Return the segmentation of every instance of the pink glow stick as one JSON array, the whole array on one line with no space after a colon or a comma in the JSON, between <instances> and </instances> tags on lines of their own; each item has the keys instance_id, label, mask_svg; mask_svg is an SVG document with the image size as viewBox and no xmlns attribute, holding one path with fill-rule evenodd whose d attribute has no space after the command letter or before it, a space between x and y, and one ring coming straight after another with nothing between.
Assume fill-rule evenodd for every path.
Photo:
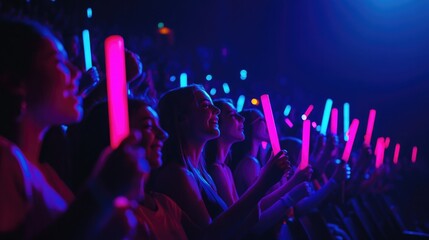
<instances>
[{"instance_id":1,"label":"pink glow stick","mask_svg":"<svg viewBox=\"0 0 429 240\"><path fill-rule=\"evenodd\" d=\"M412 159L411 157L412 163L415 163L417 158L417 149L418 151L417 146L414 146L412 150Z\"/></svg>"},{"instance_id":2,"label":"pink glow stick","mask_svg":"<svg viewBox=\"0 0 429 240\"><path fill-rule=\"evenodd\" d=\"M385 148L387 149L389 147L390 143L390 139L391 138L387 137L385 139L384 145L385 143Z\"/></svg>"},{"instance_id":3,"label":"pink glow stick","mask_svg":"<svg viewBox=\"0 0 429 240\"><path fill-rule=\"evenodd\" d=\"M332 108L331 115L331 132L333 135L337 135L338 123L338 109L336 108Z\"/></svg>"},{"instance_id":4,"label":"pink glow stick","mask_svg":"<svg viewBox=\"0 0 429 240\"><path fill-rule=\"evenodd\" d=\"M349 140L346 143L342 157L342 160L348 162L352 149L353 145L356 135L359 124L359 120L357 119L353 119L351 124L349 128L348 137Z\"/></svg>"},{"instance_id":5,"label":"pink glow stick","mask_svg":"<svg viewBox=\"0 0 429 240\"><path fill-rule=\"evenodd\" d=\"M285 122L291 129L293 126L293 124L289 118L285 118Z\"/></svg>"},{"instance_id":6,"label":"pink glow stick","mask_svg":"<svg viewBox=\"0 0 429 240\"><path fill-rule=\"evenodd\" d=\"M304 114L306 117L307 119L309 115L312 111L314 107L313 105L309 105L309 106L305 112Z\"/></svg>"},{"instance_id":7,"label":"pink glow stick","mask_svg":"<svg viewBox=\"0 0 429 240\"><path fill-rule=\"evenodd\" d=\"M375 165L377 169L383 165L384 157L385 146L384 139L383 137L379 137L377 140L375 152L376 157L376 161Z\"/></svg>"},{"instance_id":8,"label":"pink glow stick","mask_svg":"<svg viewBox=\"0 0 429 240\"><path fill-rule=\"evenodd\" d=\"M310 124L311 124L310 120L306 120L303 122L302 139L302 145L301 158L301 162L299 168L301 170L307 167L308 165L309 159L309 155L310 135Z\"/></svg>"},{"instance_id":9,"label":"pink glow stick","mask_svg":"<svg viewBox=\"0 0 429 240\"><path fill-rule=\"evenodd\" d=\"M261 96L261 101L266 121L268 131L274 155L278 153L280 150L280 146L273 114L270 101L269 96L268 94L265 94Z\"/></svg>"},{"instance_id":10,"label":"pink glow stick","mask_svg":"<svg viewBox=\"0 0 429 240\"><path fill-rule=\"evenodd\" d=\"M123 139L129 135L129 126L127 96L126 74L125 69L125 61L124 42L122 37L118 35L113 35L108 37L105 41L106 68L107 86L108 107L109 113L110 136L111 142L111 147L114 149L119 146Z\"/></svg>"},{"instance_id":11,"label":"pink glow stick","mask_svg":"<svg viewBox=\"0 0 429 240\"><path fill-rule=\"evenodd\" d=\"M395 146L394 155L393 161L395 165L396 164L398 163L400 148L400 144L398 142Z\"/></svg>"},{"instance_id":12,"label":"pink glow stick","mask_svg":"<svg viewBox=\"0 0 429 240\"><path fill-rule=\"evenodd\" d=\"M372 109L371 109L369 113L369 116L367 126L366 133L364 137L364 143L368 145L370 145L372 135L373 131L376 114L376 110Z\"/></svg>"}]
</instances>

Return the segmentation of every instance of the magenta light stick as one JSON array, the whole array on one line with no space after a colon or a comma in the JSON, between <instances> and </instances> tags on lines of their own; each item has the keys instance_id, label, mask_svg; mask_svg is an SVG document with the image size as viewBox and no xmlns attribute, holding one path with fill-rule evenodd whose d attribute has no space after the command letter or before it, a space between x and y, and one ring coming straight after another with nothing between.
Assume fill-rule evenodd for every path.
<instances>
[{"instance_id":1,"label":"magenta light stick","mask_svg":"<svg viewBox=\"0 0 429 240\"><path fill-rule=\"evenodd\" d=\"M364 143L368 145L370 145L372 135L373 131L376 114L376 110L372 109L371 109L369 113L368 123L367 126L366 133L364 137Z\"/></svg>"},{"instance_id":2,"label":"magenta light stick","mask_svg":"<svg viewBox=\"0 0 429 240\"><path fill-rule=\"evenodd\" d=\"M346 143L342 157L342 160L348 162L352 149L353 145L356 135L359 124L359 120L357 119L353 119L351 124L349 128L348 137L349 140Z\"/></svg>"},{"instance_id":3,"label":"magenta light stick","mask_svg":"<svg viewBox=\"0 0 429 240\"><path fill-rule=\"evenodd\" d=\"M412 150L412 159L411 157L412 163L415 163L417 158L417 149L418 151L417 146L414 146Z\"/></svg>"},{"instance_id":4,"label":"magenta light stick","mask_svg":"<svg viewBox=\"0 0 429 240\"><path fill-rule=\"evenodd\" d=\"M391 138L387 137L385 139L384 145L385 143L385 148L387 149L389 147L390 143L390 139Z\"/></svg>"},{"instance_id":5,"label":"magenta light stick","mask_svg":"<svg viewBox=\"0 0 429 240\"><path fill-rule=\"evenodd\" d=\"M306 120L303 122L302 139L302 145L301 158L301 162L299 168L301 170L307 167L308 165L309 159L309 155L310 135L310 124L311 124L310 120Z\"/></svg>"},{"instance_id":6,"label":"magenta light stick","mask_svg":"<svg viewBox=\"0 0 429 240\"><path fill-rule=\"evenodd\" d=\"M336 108L332 108L331 115L331 132L333 135L337 135L338 123L338 109Z\"/></svg>"},{"instance_id":7,"label":"magenta light stick","mask_svg":"<svg viewBox=\"0 0 429 240\"><path fill-rule=\"evenodd\" d=\"M398 163L400 149L400 145L398 142L395 146L394 153L393 163L396 164Z\"/></svg>"},{"instance_id":8,"label":"magenta light stick","mask_svg":"<svg viewBox=\"0 0 429 240\"><path fill-rule=\"evenodd\" d=\"M130 131L129 128L127 93L125 65L125 60L124 41L122 37L118 35L113 35L108 37L105 41L106 68L107 86L108 107L109 113L110 136L111 142L111 147L114 149L119 146L123 139L128 136Z\"/></svg>"},{"instance_id":9,"label":"magenta light stick","mask_svg":"<svg viewBox=\"0 0 429 240\"><path fill-rule=\"evenodd\" d=\"M305 112L304 115L308 118L309 115L312 111L314 107L313 105L309 105L309 106Z\"/></svg>"},{"instance_id":10,"label":"magenta light stick","mask_svg":"<svg viewBox=\"0 0 429 240\"><path fill-rule=\"evenodd\" d=\"M285 123L291 128L293 127L293 124L290 119L286 117L285 119Z\"/></svg>"},{"instance_id":11,"label":"magenta light stick","mask_svg":"<svg viewBox=\"0 0 429 240\"><path fill-rule=\"evenodd\" d=\"M385 146L384 139L383 137L379 137L377 140L375 152L376 157L376 161L375 165L377 169L383 165L384 156Z\"/></svg>"},{"instance_id":12,"label":"magenta light stick","mask_svg":"<svg viewBox=\"0 0 429 240\"><path fill-rule=\"evenodd\" d=\"M280 146L273 114L270 101L269 96L268 94L265 94L261 96L261 101L265 117L269 135L273 151L273 154L277 154L280 150Z\"/></svg>"}]
</instances>

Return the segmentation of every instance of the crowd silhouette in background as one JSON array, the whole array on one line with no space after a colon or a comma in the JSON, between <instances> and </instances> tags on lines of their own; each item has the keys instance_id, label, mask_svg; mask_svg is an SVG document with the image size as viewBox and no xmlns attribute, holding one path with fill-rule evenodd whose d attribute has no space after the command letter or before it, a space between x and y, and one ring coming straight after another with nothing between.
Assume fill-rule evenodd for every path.
<instances>
[{"instance_id":1,"label":"crowd silhouette in background","mask_svg":"<svg viewBox=\"0 0 429 240\"><path fill-rule=\"evenodd\" d=\"M125 36L129 115L131 134L113 151L110 146L103 40L111 31L100 26L92 28L93 67L86 71L78 23L64 13L43 11L22 3L18 8L2 4L0 52L0 182L0 238L13 239L429 239L429 222L427 214L421 213L417 197L403 199L409 183L426 185L419 179L409 180L418 170L410 154L401 154L398 164L393 162L393 152L386 151L383 166L375 167L374 145L363 144L363 138L358 135L349 162L340 159L345 145L342 134L322 134L313 127L311 131L309 167L299 169L302 146L301 135L302 121L298 112L293 112L288 116L295 123L292 128L284 124L283 109L274 109L279 131L281 151L273 155L262 107L247 102L242 110L237 109L237 93L211 94L212 87L222 92L222 82L202 80L193 82L190 76L187 86L179 87L180 72L193 71L181 65L181 59L189 57L189 53L181 54L174 46L173 30L159 25L154 36ZM298 100L304 97L300 90L291 89L288 93L280 92L271 93L273 103L284 102L286 98ZM259 88L261 83L249 83L245 88ZM361 128L366 125L365 119L361 119Z\"/></svg>"}]
</instances>

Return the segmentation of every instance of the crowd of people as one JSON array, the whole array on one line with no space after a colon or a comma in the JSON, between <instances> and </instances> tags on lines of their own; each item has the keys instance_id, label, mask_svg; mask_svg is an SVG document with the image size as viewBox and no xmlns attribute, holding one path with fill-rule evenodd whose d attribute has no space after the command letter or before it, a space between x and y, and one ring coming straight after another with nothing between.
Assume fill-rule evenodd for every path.
<instances>
[{"instance_id":1,"label":"crowd of people","mask_svg":"<svg viewBox=\"0 0 429 240\"><path fill-rule=\"evenodd\" d=\"M13 239L276 239L388 239L414 237L428 238L423 227L409 232L390 194L402 166L386 161L382 168L376 168L373 147L356 140L356 150L348 163L339 159L344 147L338 136L331 134L323 135L313 132L309 167L298 169L301 158L302 143L299 136L281 136L280 143L282 150L276 154L272 153L264 115L256 106L238 111L233 100L225 98L213 99L202 85L192 84L183 87L158 90L150 72L144 71L139 55L127 50L128 109L131 133L116 150L110 148L109 123L103 60L99 55L97 67L86 71L70 58L78 59L49 28L33 20L4 17L0 20L1 35L0 42L0 145L0 238Z\"/></svg>"}]
</instances>

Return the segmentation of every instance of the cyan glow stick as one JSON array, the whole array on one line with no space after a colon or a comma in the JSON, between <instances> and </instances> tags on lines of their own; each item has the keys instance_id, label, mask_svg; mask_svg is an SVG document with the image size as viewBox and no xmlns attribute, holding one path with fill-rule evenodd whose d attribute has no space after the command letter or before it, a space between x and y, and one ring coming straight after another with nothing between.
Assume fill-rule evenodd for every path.
<instances>
[{"instance_id":1,"label":"cyan glow stick","mask_svg":"<svg viewBox=\"0 0 429 240\"><path fill-rule=\"evenodd\" d=\"M331 115L331 132L333 135L337 135L338 123L338 109L336 108L332 108Z\"/></svg>"},{"instance_id":2,"label":"cyan glow stick","mask_svg":"<svg viewBox=\"0 0 429 240\"><path fill-rule=\"evenodd\" d=\"M288 104L285 108L283 113L286 118L288 115L289 115L291 110L291 106L289 105Z\"/></svg>"},{"instance_id":3,"label":"cyan glow stick","mask_svg":"<svg viewBox=\"0 0 429 240\"><path fill-rule=\"evenodd\" d=\"M400 149L400 145L398 142L395 146L394 154L393 163L396 164L398 163Z\"/></svg>"},{"instance_id":4,"label":"cyan glow stick","mask_svg":"<svg viewBox=\"0 0 429 240\"><path fill-rule=\"evenodd\" d=\"M187 80L187 74L185 73L181 73L180 76L180 87L184 87L188 85Z\"/></svg>"},{"instance_id":5,"label":"cyan glow stick","mask_svg":"<svg viewBox=\"0 0 429 240\"><path fill-rule=\"evenodd\" d=\"M333 102L331 99L327 99L324 110L321 126L321 130L320 133L325 136L326 136L327 129L329 121L331 110Z\"/></svg>"},{"instance_id":6,"label":"cyan glow stick","mask_svg":"<svg viewBox=\"0 0 429 240\"><path fill-rule=\"evenodd\" d=\"M85 69L86 71L90 69L92 66L92 57L91 50L90 37L89 30L85 29L82 31L83 47L84 51Z\"/></svg>"},{"instance_id":7,"label":"cyan glow stick","mask_svg":"<svg viewBox=\"0 0 429 240\"><path fill-rule=\"evenodd\" d=\"M237 112L241 112L243 109L245 101L245 97L244 95L240 95L238 98L237 103Z\"/></svg>"},{"instance_id":8,"label":"cyan glow stick","mask_svg":"<svg viewBox=\"0 0 429 240\"><path fill-rule=\"evenodd\" d=\"M228 84L229 83L223 83L223 89L225 94L229 94L230 92L230 88Z\"/></svg>"},{"instance_id":9,"label":"cyan glow stick","mask_svg":"<svg viewBox=\"0 0 429 240\"><path fill-rule=\"evenodd\" d=\"M274 155L280 152L280 146L278 137L275 123L271 106L270 99L268 94L265 94L261 96L261 101L266 121L268 131Z\"/></svg>"},{"instance_id":10,"label":"cyan glow stick","mask_svg":"<svg viewBox=\"0 0 429 240\"><path fill-rule=\"evenodd\" d=\"M309 155L310 135L310 120L306 120L303 122L302 139L302 145L301 158L301 162L299 168L301 170L307 167L308 165L309 159Z\"/></svg>"},{"instance_id":11,"label":"cyan glow stick","mask_svg":"<svg viewBox=\"0 0 429 240\"><path fill-rule=\"evenodd\" d=\"M354 118L350 126L348 134L349 138L349 139L346 143L342 157L342 160L348 162L352 149L355 138L359 124L359 120Z\"/></svg>"},{"instance_id":12,"label":"cyan glow stick","mask_svg":"<svg viewBox=\"0 0 429 240\"><path fill-rule=\"evenodd\" d=\"M126 74L125 67L125 59L124 42L122 37L118 35L113 35L108 37L105 41L106 68L107 86L108 107L109 113L109 121L110 129L111 147L114 149L119 146L123 139L129 135L129 126L127 96Z\"/></svg>"},{"instance_id":13,"label":"cyan glow stick","mask_svg":"<svg viewBox=\"0 0 429 240\"><path fill-rule=\"evenodd\" d=\"M376 110L372 109L371 109L369 113L368 122L365 136L364 137L364 143L368 145L370 145L372 135L374 127L374 125L376 114Z\"/></svg>"},{"instance_id":14,"label":"cyan glow stick","mask_svg":"<svg viewBox=\"0 0 429 240\"><path fill-rule=\"evenodd\" d=\"M348 141L348 137L347 133L349 129L350 123L350 107L349 103L345 102L343 106L343 125L344 141Z\"/></svg>"},{"instance_id":15,"label":"cyan glow stick","mask_svg":"<svg viewBox=\"0 0 429 240\"><path fill-rule=\"evenodd\" d=\"M385 146L384 143L384 138L380 137L377 140L376 148L375 150L376 160L375 167L378 168L382 166L383 165L384 157Z\"/></svg>"},{"instance_id":16,"label":"cyan glow stick","mask_svg":"<svg viewBox=\"0 0 429 240\"><path fill-rule=\"evenodd\" d=\"M415 163L417 158L417 149L418 151L417 146L414 146L412 150L412 159L411 157L412 163Z\"/></svg>"},{"instance_id":17,"label":"cyan glow stick","mask_svg":"<svg viewBox=\"0 0 429 240\"><path fill-rule=\"evenodd\" d=\"M87 18L90 18L88 19L92 18L93 12L92 13L92 8L87 8Z\"/></svg>"},{"instance_id":18,"label":"cyan glow stick","mask_svg":"<svg viewBox=\"0 0 429 240\"><path fill-rule=\"evenodd\" d=\"M291 129L293 126L293 124L289 118L285 118L285 122Z\"/></svg>"}]
</instances>

